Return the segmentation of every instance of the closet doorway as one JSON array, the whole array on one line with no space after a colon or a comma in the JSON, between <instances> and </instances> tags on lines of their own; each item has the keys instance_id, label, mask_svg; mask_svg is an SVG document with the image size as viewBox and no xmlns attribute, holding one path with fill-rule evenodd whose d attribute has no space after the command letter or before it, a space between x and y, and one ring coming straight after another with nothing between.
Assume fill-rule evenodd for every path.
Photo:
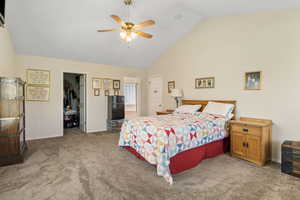
<instances>
[{"instance_id":1,"label":"closet doorway","mask_svg":"<svg viewBox=\"0 0 300 200\"><path fill-rule=\"evenodd\" d=\"M64 132L86 132L86 74L70 73L63 73L63 116Z\"/></svg>"}]
</instances>

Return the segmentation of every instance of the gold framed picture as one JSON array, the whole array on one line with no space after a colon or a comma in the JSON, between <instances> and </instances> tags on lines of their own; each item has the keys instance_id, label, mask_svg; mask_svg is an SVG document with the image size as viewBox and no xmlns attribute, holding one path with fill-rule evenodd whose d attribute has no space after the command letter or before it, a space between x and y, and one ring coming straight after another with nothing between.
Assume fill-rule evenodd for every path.
<instances>
[{"instance_id":1,"label":"gold framed picture","mask_svg":"<svg viewBox=\"0 0 300 200\"><path fill-rule=\"evenodd\" d=\"M49 100L50 92L50 88L47 86L29 85L27 85L26 88L26 101L33 101L48 102Z\"/></svg>"},{"instance_id":2,"label":"gold framed picture","mask_svg":"<svg viewBox=\"0 0 300 200\"><path fill-rule=\"evenodd\" d=\"M175 88L175 81L169 81L168 84L168 93L171 93L173 88L174 90Z\"/></svg>"},{"instance_id":3,"label":"gold framed picture","mask_svg":"<svg viewBox=\"0 0 300 200\"><path fill-rule=\"evenodd\" d=\"M50 71L46 70L32 69L27 69L26 72L27 84L30 85L41 85L45 86L45 85L49 86L50 84Z\"/></svg>"},{"instance_id":4,"label":"gold framed picture","mask_svg":"<svg viewBox=\"0 0 300 200\"><path fill-rule=\"evenodd\" d=\"M102 89L103 85L103 83L102 79L98 78L93 78L92 81L92 88L95 89Z\"/></svg>"},{"instance_id":5,"label":"gold framed picture","mask_svg":"<svg viewBox=\"0 0 300 200\"><path fill-rule=\"evenodd\" d=\"M261 90L261 87L262 71L253 71L251 72L246 72L245 75L245 90Z\"/></svg>"},{"instance_id":6,"label":"gold framed picture","mask_svg":"<svg viewBox=\"0 0 300 200\"><path fill-rule=\"evenodd\" d=\"M113 89L113 80L111 79L102 79L103 83L103 88L104 90L108 90Z\"/></svg>"},{"instance_id":7,"label":"gold framed picture","mask_svg":"<svg viewBox=\"0 0 300 200\"><path fill-rule=\"evenodd\" d=\"M94 96L100 96L100 89L94 89Z\"/></svg>"},{"instance_id":8,"label":"gold framed picture","mask_svg":"<svg viewBox=\"0 0 300 200\"><path fill-rule=\"evenodd\" d=\"M110 91L109 90L105 90L105 96L109 96L110 95Z\"/></svg>"},{"instance_id":9,"label":"gold framed picture","mask_svg":"<svg viewBox=\"0 0 300 200\"><path fill-rule=\"evenodd\" d=\"M199 78L195 79L195 89L200 89L215 88L215 78L213 77L208 77L204 78Z\"/></svg>"}]
</instances>

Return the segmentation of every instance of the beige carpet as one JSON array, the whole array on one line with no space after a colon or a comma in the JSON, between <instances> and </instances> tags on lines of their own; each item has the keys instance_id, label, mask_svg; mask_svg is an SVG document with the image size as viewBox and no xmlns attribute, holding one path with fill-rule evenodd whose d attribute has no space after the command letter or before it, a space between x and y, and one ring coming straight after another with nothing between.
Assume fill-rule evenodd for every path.
<instances>
[{"instance_id":1,"label":"beige carpet","mask_svg":"<svg viewBox=\"0 0 300 200\"><path fill-rule=\"evenodd\" d=\"M175 185L169 186L162 178L157 176L155 168L142 161L138 160L126 151L120 151L117 145L118 139L118 134L88 134L70 133L61 138L30 142L27 157L24 164L0 168L0 200L104 200L125 199L129 200L158 199L190 200L194 199L229 200L266 200L289 199L293 200L300 199L300 179L280 173L278 166L274 165L263 167L257 167L247 162L224 155L204 161L197 167L175 176Z\"/></svg>"}]
</instances>

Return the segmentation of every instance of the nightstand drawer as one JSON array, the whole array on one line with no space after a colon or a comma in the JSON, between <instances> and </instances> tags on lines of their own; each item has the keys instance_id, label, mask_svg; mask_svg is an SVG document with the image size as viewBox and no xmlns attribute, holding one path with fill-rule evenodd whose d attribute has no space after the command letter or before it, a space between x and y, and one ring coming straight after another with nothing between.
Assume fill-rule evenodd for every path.
<instances>
[{"instance_id":1,"label":"nightstand drawer","mask_svg":"<svg viewBox=\"0 0 300 200\"><path fill-rule=\"evenodd\" d=\"M259 136L261 136L262 132L262 129L258 127L251 126L245 125L239 125L235 124L231 126L233 132L238 132L248 134Z\"/></svg>"}]
</instances>

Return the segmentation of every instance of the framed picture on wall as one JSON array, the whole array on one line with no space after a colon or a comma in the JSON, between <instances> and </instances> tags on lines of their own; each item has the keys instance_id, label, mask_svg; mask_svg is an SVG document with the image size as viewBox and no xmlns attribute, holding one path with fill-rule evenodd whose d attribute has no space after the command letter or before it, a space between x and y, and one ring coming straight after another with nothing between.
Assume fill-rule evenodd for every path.
<instances>
[{"instance_id":1,"label":"framed picture on wall","mask_svg":"<svg viewBox=\"0 0 300 200\"><path fill-rule=\"evenodd\" d=\"M50 88L47 86L29 85L27 85L26 88L26 101L33 101L48 102L49 100L50 92Z\"/></svg>"},{"instance_id":2,"label":"framed picture on wall","mask_svg":"<svg viewBox=\"0 0 300 200\"><path fill-rule=\"evenodd\" d=\"M120 94L120 90L114 90L114 96L119 96Z\"/></svg>"},{"instance_id":3,"label":"framed picture on wall","mask_svg":"<svg viewBox=\"0 0 300 200\"><path fill-rule=\"evenodd\" d=\"M245 75L245 90L261 90L261 86L262 72L260 71L255 71L251 72L246 72Z\"/></svg>"},{"instance_id":4,"label":"framed picture on wall","mask_svg":"<svg viewBox=\"0 0 300 200\"><path fill-rule=\"evenodd\" d=\"M120 80L113 80L113 89L115 89L119 90L120 88Z\"/></svg>"},{"instance_id":5,"label":"framed picture on wall","mask_svg":"<svg viewBox=\"0 0 300 200\"><path fill-rule=\"evenodd\" d=\"M94 96L100 96L100 89L94 89Z\"/></svg>"},{"instance_id":6,"label":"framed picture on wall","mask_svg":"<svg viewBox=\"0 0 300 200\"><path fill-rule=\"evenodd\" d=\"M102 89L102 79L98 78L93 78L92 81L92 88L95 89Z\"/></svg>"},{"instance_id":7,"label":"framed picture on wall","mask_svg":"<svg viewBox=\"0 0 300 200\"><path fill-rule=\"evenodd\" d=\"M215 78L213 77L208 77L206 78L199 78L195 79L195 89L200 89L211 88L215 88Z\"/></svg>"},{"instance_id":8,"label":"framed picture on wall","mask_svg":"<svg viewBox=\"0 0 300 200\"><path fill-rule=\"evenodd\" d=\"M108 90L113 89L113 80L109 79L103 79L103 88L104 90Z\"/></svg>"},{"instance_id":9,"label":"framed picture on wall","mask_svg":"<svg viewBox=\"0 0 300 200\"><path fill-rule=\"evenodd\" d=\"M169 81L168 84L168 93L171 93L173 88L174 90L175 88L175 81Z\"/></svg>"},{"instance_id":10,"label":"framed picture on wall","mask_svg":"<svg viewBox=\"0 0 300 200\"><path fill-rule=\"evenodd\" d=\"M49 86L50 84L50 71L46 70L32 69L28 69L26 70L27 84L30 85L45 85Z\"/></svg>"},{"instance_id":11,"label":"framed picture on wall","mask_svg":"<svg viewBox=\"0 0 300 200\"><path fill-rule=\"evenodd\" d=\"M110 91L109 90L105 90L105 96L109 96L110 95Z\"/></svg>"}]
</instances>

